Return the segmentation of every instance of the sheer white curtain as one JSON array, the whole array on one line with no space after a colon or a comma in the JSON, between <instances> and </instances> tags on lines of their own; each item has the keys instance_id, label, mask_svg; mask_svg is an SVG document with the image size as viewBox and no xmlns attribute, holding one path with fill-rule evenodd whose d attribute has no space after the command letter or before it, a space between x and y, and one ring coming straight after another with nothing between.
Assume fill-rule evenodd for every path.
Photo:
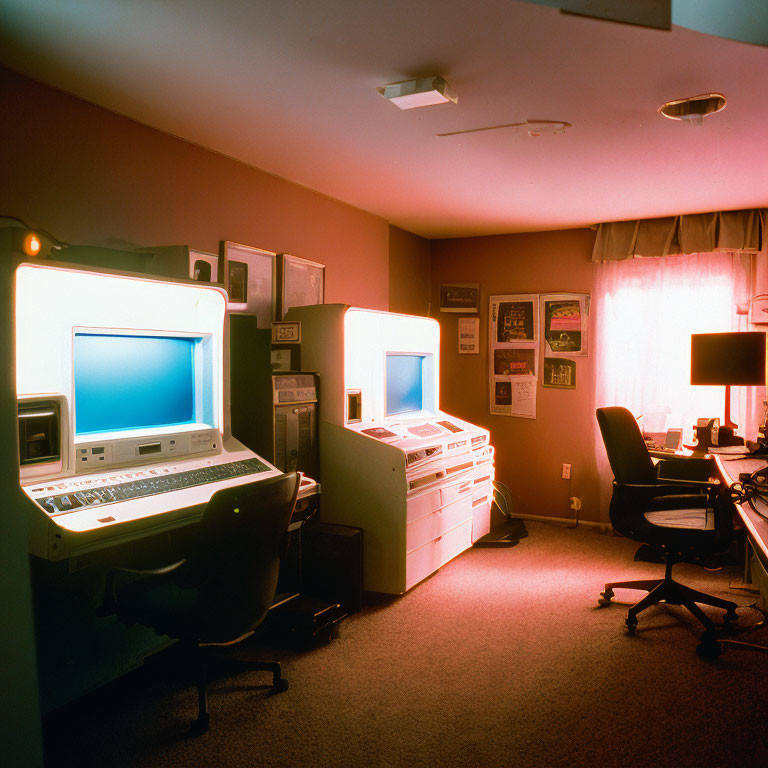
<instances>
[{"instance_id":1,"label":"sheer white curtain","mask_svg":"<svg viewBox=\"0 0 768 768\"><path fill-rule=\"evenodd\" d=\"M663 415L661 429L683 427L685 443L693 438L693 427L698 417L724 417L724 388L690 385L690 338L692 333L703 333L746 330L746 317L737 313L737 305L745 302L749 294L749 257L730 252L633 259L597 265L592 312L596 360L595 406L622 405L638 417L644 415L646 420ZM759 405L766 392L762 388L733 387L732 392L732 419L739 425L739 434L754 437L758 420L762 413ZM603 461L604 456L600 434L596 429L598 467L602 480L611 476Z\"/></svg>"}]
</instances>

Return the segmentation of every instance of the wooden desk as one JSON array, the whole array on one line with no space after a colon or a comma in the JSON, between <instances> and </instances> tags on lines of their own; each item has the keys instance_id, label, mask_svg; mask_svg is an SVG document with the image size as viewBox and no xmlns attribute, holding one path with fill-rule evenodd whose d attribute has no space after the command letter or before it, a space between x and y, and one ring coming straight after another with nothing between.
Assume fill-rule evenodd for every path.
<instances>
[{"instance_id":1,"label":"wooden desk","mask_svg":"<svg viewBox=\"0 0 768 768\"><path fill-rule=\"evenodd\" d=\"M751 503L736 503L735 508L747 531L748 536L744 578L745 583L752 583L759 589L760 597L758 604L763 610L768 609L768 518L768 504L758 499L753 499ZM724 482L730 486L739 481L740 473L750 473L768 466L768 462L765 458L735 457L715 454L714 458L719 472Z\"/></svg>"},{"instance_id":2,"label":"wooden desk","mask_svg":"<svg viewBox=\"0 0 768 768\"><path fill-rule=\"evenodd\" d=\"M648 451L650 456L655 459L684 458L707 458L710 456L705 452L695 452L689 449L681 448L677 450L653 448L649 446Z\"/></svg>"},{"instance_id":3,"label":"wooden desk","mask_svg":"<svg viewBox=\"0 0 768 768\"><path fill-rule=\"evenodd\" d=\"M746 528L752 541L760 552L764 561L768 564L768 520L761 516L760 512L768 517L768 505L755 498L752 502L758 511L756 511L747 503L735 505L738 513ZM740 457L736 458L723 455L715 455L714 457L719 473L729 487L738 482L740 473L751 473L768 465L768 461L762 458Z\"/></svg>"}]
</instances>

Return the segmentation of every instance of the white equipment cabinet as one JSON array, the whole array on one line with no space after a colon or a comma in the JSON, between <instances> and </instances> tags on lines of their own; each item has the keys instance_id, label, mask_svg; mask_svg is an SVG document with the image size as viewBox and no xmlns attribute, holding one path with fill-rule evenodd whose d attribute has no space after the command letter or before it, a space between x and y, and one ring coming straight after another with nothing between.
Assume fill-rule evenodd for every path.
<instances>
[{"instance_id":1,"label":"white equipment cabinet","mask_svg":"<svg viewBox=\"0 0 768 768\"><path fill-rule=\"evenodd\" d=\"M319 444L323 497L319 517L324 522L360 527L364 532L364 588L371 591L401 595L489 532L494 470L488 431L439 410L439 325L434 319L352 308L342 304L291 308L286 319L302 322L302 368L320 373Z\"/></svg>"},{"instance_id":2,"label":"white equipment cabinet","mask_svg":"<svg viewBox=\"0 0 768 768\"><path fill-rule=\"evenodd\" d=\"M21 456L20 485L26 497L30 554L53 561L68 560L72 570L85 566L111 547L166 533L197 522L211 496L218 490L274 477L282 472L232 437L229 421L226 293L216 286L113 271L97 272L53 262L21 262L2 279L13 283L15 301L15 358ZM77 353L80 338L99 341L102 356ZM89 413L103 428L78 431L78 414ZM317 491L317 483L303 477L300 499ZM172 344L180 344L175 378L170 377ZM120 424L124 412L145 420L137 425ZM182 419L171 410L180 401L190 404ZM126 349L139 347L144 353L126 356Z\"/></svg>"}]
</instances>

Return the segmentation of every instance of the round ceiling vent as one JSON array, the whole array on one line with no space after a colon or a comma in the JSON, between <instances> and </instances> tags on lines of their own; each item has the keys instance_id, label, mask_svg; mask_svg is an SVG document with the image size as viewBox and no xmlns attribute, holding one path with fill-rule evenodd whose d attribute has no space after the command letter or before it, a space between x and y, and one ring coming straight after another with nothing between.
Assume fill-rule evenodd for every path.
<instances>
[{"instance_id":1,"label":"round ceiling vent","mask_svg":"<svg viewBox=\"0 0 768 768\"><path fill-rule=\"evenodd\" d=\"M687 121L697 124L701 124L703 118L723 110L726 105L726 99L721 93L709 93L692 97L668 101L657 110L664 116L670 119Z\"/></svg>"}]
</instances>

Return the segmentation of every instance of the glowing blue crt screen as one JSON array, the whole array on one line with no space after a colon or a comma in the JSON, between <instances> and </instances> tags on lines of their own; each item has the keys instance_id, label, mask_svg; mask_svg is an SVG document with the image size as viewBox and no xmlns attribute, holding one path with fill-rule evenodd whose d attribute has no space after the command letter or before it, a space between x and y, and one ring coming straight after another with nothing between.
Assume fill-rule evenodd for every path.
<instances>
[{"instance_id":1,"label":"glowing blue crt screen","mask_svg":"<svg viewBox=\"0 0 768 768\"><path fill-rule=\"evenodd\" d=\"M421 411L423 407L422 395L423 391L423 365L424 357L419 355L391 354L386 356L386 412L388 416L414 411Z\"/></svg>"},{"instance_id":2,"label":"glowing blue crt screen","mask_svg":"<svg viewBox=\"0 0 768 768\"><path fill-rule=\"evenodd\" d=\"M196 338L84 333L75 333L73 351L75 413L75 431L77 435L90 433L195 423L195 370L194 359Z\"/></svg>"}]
</instances>

